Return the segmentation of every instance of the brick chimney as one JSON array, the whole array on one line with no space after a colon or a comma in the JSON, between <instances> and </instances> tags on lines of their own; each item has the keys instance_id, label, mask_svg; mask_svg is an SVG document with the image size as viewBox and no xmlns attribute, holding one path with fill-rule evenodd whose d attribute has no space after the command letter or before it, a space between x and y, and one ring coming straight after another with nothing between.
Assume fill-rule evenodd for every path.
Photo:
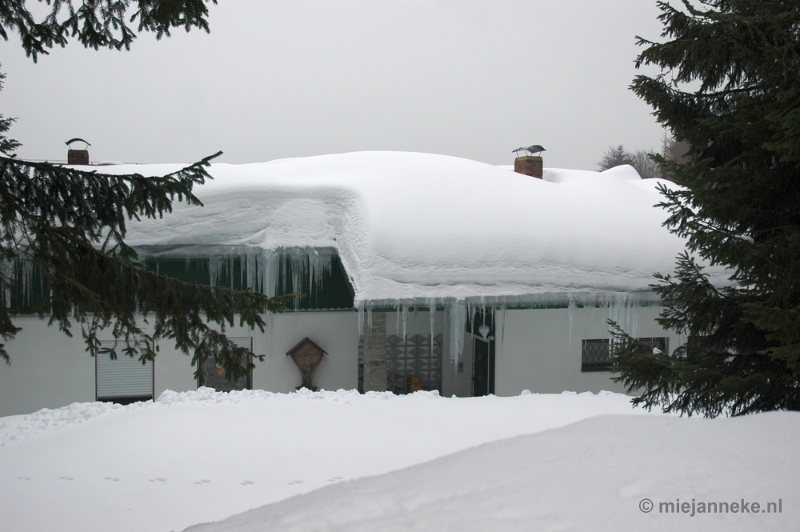
<instances>
[{"instance_id":1,"label":"brick chimney","mask_svg":"<svg viewBox=\"0 0 800 532\"><path fill-rule=\"evenodd\" d=\"M80 138L74 138L66 142L68 148L67 165L88 165L90 164L88 148L91 145L86 141ZM81 150L73 149L70 145L75 142L83 142L86 146Z\"/></svg>"},{"instance_id":2,"label":"brick chimney","mask_svg":"<svg viewBox=\"0 0 800 532\"><path fill-rule=\"evenodd\" d=\"M514 170L518 173L541 179L543 178L543 160L541 156L523 156L515 158Z\"/></svg>"}]
</instances>

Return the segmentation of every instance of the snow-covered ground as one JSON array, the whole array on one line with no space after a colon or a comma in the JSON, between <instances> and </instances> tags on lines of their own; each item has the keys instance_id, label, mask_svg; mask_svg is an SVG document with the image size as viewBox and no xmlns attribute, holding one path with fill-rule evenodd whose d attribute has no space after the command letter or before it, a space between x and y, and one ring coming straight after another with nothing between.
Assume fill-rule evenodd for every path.
<instances>
[{"instance_id":1,"label":"snow-covered ground","mask_svg":"<svg viewBox=\"0 0 800 532\"><path fill-rule=\"evenodd\" d=\"M800 462L796 457L796 443L800 438L800 414L776 413L739 419L701 420L651 414L631 408L628 397L615 394L522 395L517 397L443 398L431 392L400 396L382 393L359 394L353 391L281 394L258 391L220 393L204 388L194 392L166 392L155 402L127 406L87 403L0 419L0 513L5 531L177 531L198 523L218 521L191 529L204 531L307 530L741 530L797 530L800 526ZM699 502L735 503L747 502L748 513L699 514ZM696 514L660 511L659 503L693 502ZM779 513L753 513L755 501L761 509L774 502ZM645 498L656 506L647 514L639 509Z\"/></svg>"}]
</instances>

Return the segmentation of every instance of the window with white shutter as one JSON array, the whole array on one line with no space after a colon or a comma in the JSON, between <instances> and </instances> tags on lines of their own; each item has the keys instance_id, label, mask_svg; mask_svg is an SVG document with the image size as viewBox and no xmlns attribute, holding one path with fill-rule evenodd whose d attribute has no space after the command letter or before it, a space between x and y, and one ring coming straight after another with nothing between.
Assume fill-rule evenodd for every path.
<instances>
[{"instance_id":1,"label":"window with white shutter","mask_svg":"<svg viewBox=\"0 0 800 532\"><path fill-rule=\"evenodd\" d=\"M152 400L154 393L153 383L154 367L152 360L142 364L137 357L129 357L121 351L126 346L118 341L111 340L101 342L101 348L110 348L115 347L117 358L113 361L108 354L99 354L96 358L96 397L98 401L105 401L126 404L138 401Z\"/></svg>"}]
</instances>

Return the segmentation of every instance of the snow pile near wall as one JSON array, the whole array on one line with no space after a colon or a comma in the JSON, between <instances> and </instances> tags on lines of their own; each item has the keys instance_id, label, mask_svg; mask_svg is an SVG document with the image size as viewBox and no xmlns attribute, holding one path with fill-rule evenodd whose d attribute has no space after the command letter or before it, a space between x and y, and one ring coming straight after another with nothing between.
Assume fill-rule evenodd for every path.
<instances>
[{"instance_id":1,"label":"snow pile near wall","mask_svg":"<svg viewBox=\"0 0 800 532\"><path fill-rule=\"evenodd\" d=\"M776 413L718 420L689 419L632 409L629 397L610 393L529 394L514 397L444 398L429 392L396 397L389 393L360 394L350 390L280 394L255 390L225 393L205 388L190 392L165 392L157 401L107 409L91 402L0 420L0 502L3 530L78 532L182 530L197 523L219 522L189 530L215 532L380 530L507 531L586 530L616 532L623 530L800 530L800 466L795 453L800 432L800 413ZM679 501L782 503L782 513L743 513L711 514L659 513L658 503ZM638 507L643 498L655 502L655 510L643 514Z\"/></svg>"},{"instance_id":2,"label":"snow pile near wall","mask_svg":"<svg viewBox=\"0 0 800 532\"><path fill-rule=\"evenodd\" d=\"M287 247L335 247L353 283L357 302L401 301L418 303L433 300L512 301L543 294L606 294L647 291L654 272L671 272L684 243L661 226L667 212L653 206L662 199L656 189L661 180L644 180L628 165L603 172L546 169L544 181L478 162L441 155L395 152L362 152L242 165L214 164L210 170L215 179L195 191L206 207L189 207L181 203L164 219L130 223L128 243L162 253L206 256L235 247L266 252ZM157 175L178 169L175 165L109 167L109 171Z\"/></svg>"},{"instance_id":3,"label":"snow pile near wall","mask_svg":"<svg viewBox=\"0 0 800 532\"><path fill-rule=\"evenodd\" d=\"M224 393L205 388L189 392L166 392L156 401L108 409L91 402L19 416L0 417L0 474L0 512L3 530L23 531L102 532L121 529L131 532L180 530L196 523L216 520L343 481L390 472L488 442L560 427L589 417L607 414L647 414L632 408L629 397L616 394L527 395L514 397L444 398L430 392L401 396L385 393L360 394L352 390L278 394L258 390Z\"/></svg>"},{"instance_id":4,"label":"snow pile near wall","mask_svg":"<svg viewBox=\"0 0 800 532\"><path fill-rule=\"evenodd\" d=\"M191 527L185 532L254 532L263 530L348 532L426 530L472 532L491 530L514 532L569 530L617 531L797 530L800 524L797 508L800 462L792 458L800 432L800 416L796 413L774 413L727 420L615 417L605 416L588 419L564 428L485 445L384 476L336 485L236 516L221 522Z\"/></svg>"}]
</instances>

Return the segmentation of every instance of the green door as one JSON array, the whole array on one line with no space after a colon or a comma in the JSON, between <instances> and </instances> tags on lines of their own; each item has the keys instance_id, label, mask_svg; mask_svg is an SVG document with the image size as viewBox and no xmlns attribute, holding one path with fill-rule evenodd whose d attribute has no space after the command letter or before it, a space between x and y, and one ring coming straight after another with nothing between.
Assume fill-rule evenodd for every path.
<instances>
[{"instance_id":1,"label":"green door","mask_svg":"<svg viewBox=\"0 0 800 532\"><path fill-rule=\"evenodd\" d=\"M473 396L484 396L494 393L494 342L478 337L474 337L473 344Z\"/></svg>"}]
</instances>

